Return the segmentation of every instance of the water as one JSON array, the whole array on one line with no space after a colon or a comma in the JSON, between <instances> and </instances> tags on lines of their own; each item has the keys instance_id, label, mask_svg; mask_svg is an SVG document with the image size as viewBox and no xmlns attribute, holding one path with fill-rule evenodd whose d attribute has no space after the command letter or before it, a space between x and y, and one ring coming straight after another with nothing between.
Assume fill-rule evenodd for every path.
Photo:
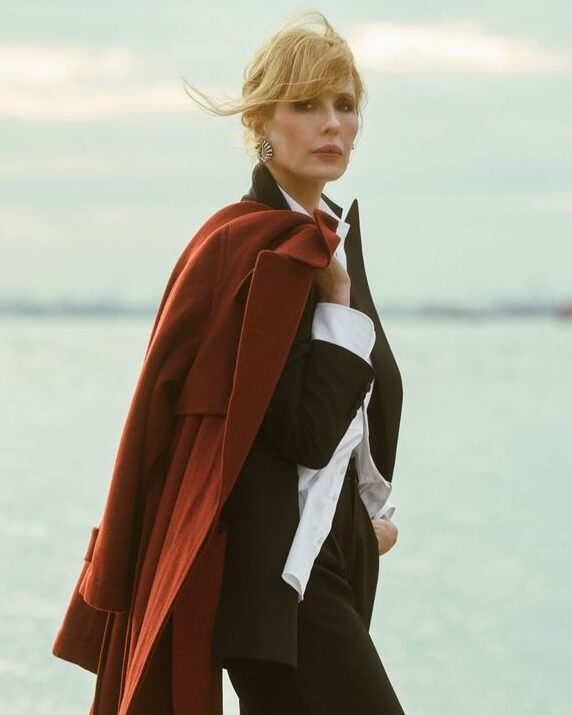
<instances>
[{"instance_id":1,"label":"water","mask_svg":"<svg viewBox=\"0 0 572 715\"><path fill-rule=\"evenodd\" d=\"M532 318L462 321L401 318L383 320L404 378L404 407L393 494L400 533L396 547L382 558L372 635L407 715L476 715L563 715L571 712L569 639L572 598L570 505L572 501L572 460L570 441L572 406L572 323L548 318ZM149 316L124 318L5 318L0 325L0 387L2 396L0 534L0 711L12 715L88 713L95 676L51 656L51 645L79 570L91 526L99 522L121 429L142 360L152 320ZM225 682L226 714L237 713L234 694Z\"/></svg>"}]
</instances>

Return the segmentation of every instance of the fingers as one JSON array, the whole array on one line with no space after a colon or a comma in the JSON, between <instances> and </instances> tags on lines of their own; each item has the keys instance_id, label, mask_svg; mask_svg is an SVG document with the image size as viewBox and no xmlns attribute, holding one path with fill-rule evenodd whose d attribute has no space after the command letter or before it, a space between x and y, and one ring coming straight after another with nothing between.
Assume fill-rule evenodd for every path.
<instances>
[{"instance_id":1,"label":"fingers","mask_svg":"<svg viewBox=\"0 0 572 715\"><path fill-rule=\"evenodd\" d=\"M378 542L378 551L380 555L386 553L396 544L398 533L398 528L390 519L383 517L382 518L373 520L372 523Z\"/></svg>"}]
</instances>

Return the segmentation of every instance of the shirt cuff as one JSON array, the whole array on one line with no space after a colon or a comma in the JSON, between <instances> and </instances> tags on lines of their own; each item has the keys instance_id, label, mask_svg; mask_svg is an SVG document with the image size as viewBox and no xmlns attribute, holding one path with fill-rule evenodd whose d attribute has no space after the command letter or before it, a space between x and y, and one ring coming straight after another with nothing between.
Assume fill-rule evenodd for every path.
<instances>
[{"instance_id":1,"label":"shirt cuff","mask_svg":"<svg viewBox=\"0 0 572 715\"><path fill-rule=\"evenodd\" d=\"M391 519L394 513L396 508L394 504L388 499L381 508L372 518L372 520L381 518L385 516L389 519Z\"/></svg>"},{"instance_id":2,"label":"shirt cuff","mask_svg":"<svg viewBox=\"0 0 572 715\"><path fill-rule=\"evenodd\" d=\"M312 339L319 339L337 344L348 349L369 362L369 356L375 342L375 329L374 324L370 317L361 311L339 303L323 302L317 302L315 309L312 325L311 334Z\"/></svg>"}]
</instances>

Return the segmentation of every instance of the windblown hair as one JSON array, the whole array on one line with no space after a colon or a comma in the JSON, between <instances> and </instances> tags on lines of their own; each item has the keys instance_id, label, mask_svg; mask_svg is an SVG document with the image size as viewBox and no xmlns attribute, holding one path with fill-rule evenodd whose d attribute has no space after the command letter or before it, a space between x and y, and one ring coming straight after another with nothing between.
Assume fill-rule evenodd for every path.
<instances>
[{"instance_id":1,"label":"windblown hair","mask_svg":"<svg viewBox=\"0 0 572 715\"><path fill-rule=\"evenodd\" d=\"M240 113L246 148L252 154L257 140L255 125L257 119L271 117L275 103L279 101L301 101L309 99L325 91L340 91L349 80L353 81L358 116L361 122L362 116L361 112L366 100L366 89L355 65L353 55L346 41L336 32L322 13L314 11L293 16L279 31L262 44L244 71L241 100L216 102L183 79L185 91L195 103L208 112L218 116L226 116Z\"/></svg>"}]
</instances>

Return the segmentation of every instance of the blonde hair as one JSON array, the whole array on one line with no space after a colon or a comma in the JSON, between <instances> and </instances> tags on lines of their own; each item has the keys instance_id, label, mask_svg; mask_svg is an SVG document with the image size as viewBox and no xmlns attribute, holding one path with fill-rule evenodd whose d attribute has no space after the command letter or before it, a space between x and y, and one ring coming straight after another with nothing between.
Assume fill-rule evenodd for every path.
<instances>
[{"instance_id":1,"label":"blonde hair","mask_svg":"<svg viewBox=\"0 0 572 715\"><path fill-rule=\"evenodd\" d=\"M257 119L270 117L276 102L307 100L325 91L340 91L348 81L353 81L357 113L361 124L363 107L366 100L366 90L355 64L353 55L347 43L334 29L322 13L313 11L292 16L282 28L261 45L244 71L241 100L216 102L184 80L184 89L193 101L209 113L219 116L226 116L240 113L247 151L254 154L256 140L255 123Z\"/></svg>"}]
</instances>

